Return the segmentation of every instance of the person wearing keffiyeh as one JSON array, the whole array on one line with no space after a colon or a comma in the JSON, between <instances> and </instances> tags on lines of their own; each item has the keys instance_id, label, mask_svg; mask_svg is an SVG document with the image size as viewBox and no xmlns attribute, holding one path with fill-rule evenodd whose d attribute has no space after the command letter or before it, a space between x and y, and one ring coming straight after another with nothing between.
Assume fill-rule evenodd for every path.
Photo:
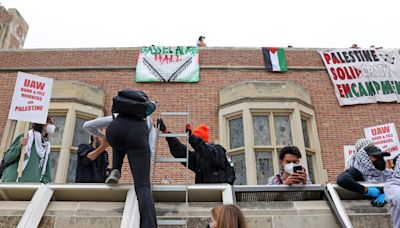
<instances>
[{"instance_id":1,"label":"person wearing keffiyeh","mask_svg":"<svg viewBox=\"0 0 400 228\"><path fill-rule=\"evenodd\" d=\"M372 197L373 201L371 205L379 207L385 205L385 196L382 190L376 187L366 187L356 182L363 181L371 183L378 182L384 182L392 177L393 170L385 168L385 162L383 157L391 154L383 152L378 148L372 145L372 141L362 138L356 141L355 147L356 151L346 166L346 171L339 175L337 179L337 184L342 187L349 190Z\"/></svg>"},{"instance_id":2,"label":"person wearing keffiyeh","mask_svg":"<svg viewBox=\"0 0 400 228\"><path fill-rule=\"evenodd\" d=\"M26 137L22 134L16 138L9 149L4 153L4 159L6 163L6 167L3 173L1 181L4 182L38 182L47 183L51 182L51 177L50 173L51 161L49 157L51 147L49 139L49 135L54 134L56 127L54 124L54 119L48 116L46 124L41 124L33 123ZM25 146L24 162L22 167L22 176L18 178L18 168L21 152L23 146Z\"/></svg>"}]
</instances>

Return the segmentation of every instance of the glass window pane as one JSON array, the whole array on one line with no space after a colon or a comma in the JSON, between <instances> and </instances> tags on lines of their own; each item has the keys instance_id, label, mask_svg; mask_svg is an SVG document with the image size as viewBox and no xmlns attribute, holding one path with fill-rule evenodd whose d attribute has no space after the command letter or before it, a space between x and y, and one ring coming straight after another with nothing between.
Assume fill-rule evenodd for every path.
<instances>
[{"instance_id":1,"label":"glass window pane","mask_svg":"<svg viewBox=\"0 0 400 228\"><path fill-rule=\"evenodd\" d=\"M49 139L51 143L52 146L56 145L60 146L62 143L63 134L65 125L66 117L67 116L54 116L55 123L56 127L55 133L50 136Z\"/></svg>"},{"instance_id":2,"label":"glass window pane","mask_svg":"<svg viewBox=\"0 0 400 228\"><path fill-rule=\"evenodd\" d=\"M310 144L309 139L308 129L307 120L303 119L301 120L303 135L305 147L310 148Z\"/></svg>"},{"instance_id":3,"label":"glass window pane","mask_svg":"<svg viewBox=\"0 0 400 228\"><path fill-rule=\"evenodd\" d=\"M289 116L283 115L276 115L278 116L274 116L275 133L276 139L276 144L279 145L290 145L292 144L292 140L290 123Z\"/></svg>"},{"instance_id":4,"label":"glass window pane","mask_svg":"<svg viewBox=\"0 0 400 228\"><path fill-rule=\"evenodd\" d=\"M257 183L260 185L266 185L268 182L268 178L274 175L273 170L273 166L272 153L270 152L256 152L256 159L257 179Z\"/></svg>"},{"instance_id":5,"label":"glass window pane","mask_svg":"<svg viewBox=\"0 0 400 228\"><path fill-rule=\"evenodd\" d=\"M230 120L229 119L230 141L230 148L232 149L242 147L244 146L243 124L243 119L242 117L234 119Z\"/></svg>"},{"instance_id":6,"label":"glass window pane","mask_svg":"<svg viewBox=\"0 0 400 228\"><path fill-rule=\"evenodd\" d=\"M279 156L280 152L282 148L276 148L276 155L278 159L279 160ZM284 170L283 169L281 162L279 161L278 163L278 170L280 171Z\"/></svg>"},{"instance_id":7,"label":"glass window pane","mask_svg":"<svg viewBox=\"0 0 400 228\"><path fill-rule=\"evenodd\" d=\"M236 179L234 183L236 185L246 185L246 170L245 159L245 155L243 152L242 154L234 155L231 156L231 161L233 162L235 171Z\"/></svg>"},{"instance_id":8,"label":"glass window pane","mask_svg":"<svg viewBox=\"0 0 400 228\"><path fill-rule=\"evenodd\" d=\"M59 156L59 152L54 152L52 151L49 156L51 164L51 168L50 172L51 176L51 182L54 182L56 174L57 167L58 163Z\"/></svg>"},{"instance_id":9,"label":"glass window pane","mask_svg":"<svg viewBox=\"0 0 400 228\"><path fill-rule=\"evenodd\" d=\"M76 153L72 153L71 152L70 157L68 168L67 183L74 183L75 181L76 174L77 162L77 155Z\"/></svg>"},{"instance_id":10,"label":"glass window pane","mask_svg":"<svg viewBox=\"0 0 400 228\"><path fill-rule=\"evenodd\" d=\"M75 126L73 138L72 146L77 147L81 144L85 144L89 142L89 138L90 136L88 132L83 129L83 125L85 121L88 121L85 119L77 117L75 122Z\"/></svg>"},{"instance_id":11,"label":"glass window pane","mask_svg":"<svg viewBox=\"0 0 400 228\"><path fill-rule=\"evenodd\" d=\"M254 141L254 145L271 145L270 131L269 122L268 116L253 116L253 125Z\"/></svg>"},{"instance_id":12,"label":"glass window pane","mask_svg":"<svg viewBox=\"0 0 400 228\"><path fill-rule=\"evenodd\" d=\"M312 183L315 183L314 178L314 172L313 159L313 155L309 154L306 154L307 160L307 164L309 173L309 177Z\"/></svg>"}]
</instances>

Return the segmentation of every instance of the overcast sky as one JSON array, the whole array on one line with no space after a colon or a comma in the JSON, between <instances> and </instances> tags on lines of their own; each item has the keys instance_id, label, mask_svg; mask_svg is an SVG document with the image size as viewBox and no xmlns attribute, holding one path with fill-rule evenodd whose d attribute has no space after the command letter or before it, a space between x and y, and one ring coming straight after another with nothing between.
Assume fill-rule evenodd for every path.
<instances>
[{"instance_id":1,"label":"overcast sky","mask_svg":"<svg viewBox=\"0 0 400 228\"><path fill-rule=\"evenodd\" d=\"M331 1L315 0L284 0L272 1L262 0L258 1L250 0L237 1L233 0L135 0L115 0L111 1L99 0L0 0L1 4L7 8L17 8L30 26L24 48L74 48L97 47L134 47L152 45L174 46L179 45L195 45L200 34L206 37L205 42L210 47L260 47L264 46L275 47L285 47L289 45L296 47L313 47L346 48L355 43L362 47L369 47L373 45L386 48L400 48L399 5L396 1L381 0L377 1L367 0L362 1L340 0Z\"/></svg>"}]
</instances>

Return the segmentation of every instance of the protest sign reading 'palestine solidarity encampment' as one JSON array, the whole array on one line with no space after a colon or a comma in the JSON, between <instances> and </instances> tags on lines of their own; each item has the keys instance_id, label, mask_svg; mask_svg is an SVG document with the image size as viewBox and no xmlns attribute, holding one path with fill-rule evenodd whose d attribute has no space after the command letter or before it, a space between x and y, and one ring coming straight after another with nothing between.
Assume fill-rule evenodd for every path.
<instances>
[{"instance_id":1,"label":"protest sign reading 'palestine solidarity encampment'","mask_svg":"<svg viewBox=\"0 0 400 228\"><path fill-rule=\"evenodd\" d=\"M53 83L53 79L38 76L21 72L18 72L17 78L14 91L12 102L10 107L8 119L32 122L35 123L45 124L47 118Z\"/></svg>"},{"instance_id":2,"label":"protest sign reading 'palestine solidarity encampment'","mask_svg":"<svg viewBox=\"0 0 400 228\"><path fill-rule=\"evenodd\" d=\"M374 145L378 147L383 151L391 153L390 159L394 159L393 158L400 153L399 141L396 129L394 123L390 123L388 124L370 127L364 129L365 135L367 139L371 139Z\"/></svg>"},{"instance_id":3,"label":"protest sign reading 'palestine solidarity encampment'","mask_svg":"<svg viewBox=\"0 0 400 228\"><path fill-rule=\"evenodd\" d=\"M136 82L198 82L200 77L199 74L199 56L197 47L189 46L166 47L160 46L150 46L148 47L142 47L138 59L136 70Z\"/></svg>"},{"instance_id":4,"label":"protest sign reading 'palestine solidarity encampment'","mask_svg":"<svg viewBox=\"0 0 400 228\"><path fill-rule=\"evenodd\" d=\"M395 49L340 49L331 51L320 51L321 56L333 83L335 92L340 105L348 105L382 102L391 102L400 100L400 57L399 50Z\"/></svg>"}]
</instances>

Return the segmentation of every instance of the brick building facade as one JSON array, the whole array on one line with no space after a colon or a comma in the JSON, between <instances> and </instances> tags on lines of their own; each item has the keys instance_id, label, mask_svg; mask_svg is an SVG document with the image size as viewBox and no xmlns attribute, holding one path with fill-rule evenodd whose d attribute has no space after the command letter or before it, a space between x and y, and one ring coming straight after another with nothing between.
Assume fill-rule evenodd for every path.
<instances>
[{"instance_id":1,"label":"brick building facade","mask_svg":"<svg viewBox=\"0 0 400 228\"><path fill-rule=\"evenodd\" d=\"M286 54L289 70L284 73L271 73L265 71L261 48L200 48L200 74L201 78L199 83L134 83L135 67L138 55L139 48L125 48L113 49L54 49L32 50L8 50L0 51L0 79L1 83L0 118L2 149L6 148L16 134L28 127L7 121L9 107L11 102L17 71L22 71L55 79L55 83L73 82L93 90L103 91L102 95L89 97L85 97L85 93L80 94L76 99L60 99L65 93L53 90L52 102L58 103L50 107L50 114L57 116L68 116L60 121L67 124L70 113L63 102L93 107L97 112L73 111L73 121L75 128L79 127L77 123L83 120L110 114L112 97L121 89L130 87L143 90L154 100L158 101L158 107L152 118L156 120L160 111L183 111L190 110L190 122L195 125L205 123L210 126L210 141L219 140L232 155L243 152L247 170L254 170L243 175L248 184L258 184L257 177L260 173L255 167L265 167L255 163L266 159L273 163L273 171L278 170L276 154L271 156L267 154L280 148L248 146L249 140L246 115L254 115L252 110L279 118L287 116L291 130L293 144L301 143L302 151L306 149L306 143L298 139L305 131L300 128L308 125L311 132L309 136L313 142L309 148L310 156L304 157L303 165L314 171L315 182L333 182L344 167L343 145L352 145L356 140L364 135L363 131L364 127L394 122L397 127L400 123L397 113L400 108L397 103L383 103L340 107L335 96L332 83L317 51L313 49L287 49ZM54 149L58 156L60 168L56 169L57 174L56 182L67 182L66 170L73 170L72 166L68 167L68 163L77 148L72 145L74 139L68 140L61 139L62 144ZM157 183L170 180L174 183L183 182L185 169L179 164L157 164L156 179ZM229 140L230 120L242 117L242 124L244 143L240 148L230 148ZM226 101L238 94L246 98L246 89L251 96L245 103L249 108L242 112L233 110L232 115L228 114L230 107L243 103L241 99ZM183 131L186 123L184 119L166 119L167 123L174 132ZM160 154L169 155L164 138L160 139L157 147ZM125 163L123 173L123 182L132 182L129 168ZM288 90L297 90L300 95L287 95ZM70 126L61 126L65 133ZM248 149L257 155L248 155ZM72 126L71 137L76 133ZM263 102L269 107L264 111ZM281 94L279 99L271 96L277 95ZM259 151L263 156L257 157ZM309 126L305 120L310 120ZM72 85L71 90L77 89Z\"/></svg>"}]
</instances>

